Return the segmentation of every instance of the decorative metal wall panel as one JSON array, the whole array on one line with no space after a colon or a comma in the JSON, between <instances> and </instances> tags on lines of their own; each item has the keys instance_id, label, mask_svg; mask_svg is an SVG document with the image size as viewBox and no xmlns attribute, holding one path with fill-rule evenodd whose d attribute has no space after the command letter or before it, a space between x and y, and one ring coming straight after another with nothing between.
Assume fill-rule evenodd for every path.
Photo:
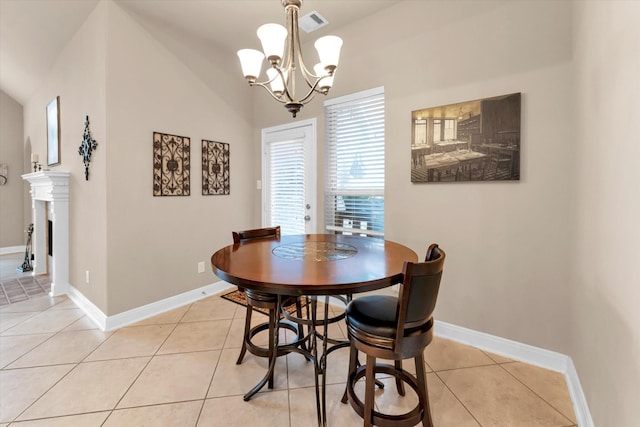
<instances>
[{"instance_id":1,"label":"decorative metal wall panel","mask_svg":"<svg viewBox=\"0 0 640 427\"><path fill-rule=\"evenodd\" d=\"M190 196L190 138L156 132L154 132L153 139L154 175L153 192L154 196Z\"/></svg>"},{"instance_id":2,"label":"decorative metal wall panel","mask_svg":"<svg viewBox=\"0 0 640 427\"><path fill-rule=\"evenodd\" d=\"M83 160L85 168L85 179L88 180L89 174L89 169L91 158L93 152L97 147L98 143L93 138L90 131L89 124L89 116L87 115L85 119L85 127L83 135L83 139L78 151L79 155L83 157Z\"/></svg>"},{"instance_id":3,"label":"decorative metal wall panel","mask_svg":"<svg viewBox=\"0 0 640 427\"><path fill-rule=\"evenodd\" d=\"M230 153L229 144L212 141L202 140L202 195L230 195L230 164L229 166Z\"/></svg>"}]
</instances>

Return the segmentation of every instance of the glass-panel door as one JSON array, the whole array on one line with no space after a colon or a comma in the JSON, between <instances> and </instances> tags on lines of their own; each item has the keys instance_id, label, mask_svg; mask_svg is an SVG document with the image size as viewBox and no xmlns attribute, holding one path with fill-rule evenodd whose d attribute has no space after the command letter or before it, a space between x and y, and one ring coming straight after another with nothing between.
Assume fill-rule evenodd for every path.
<instances>
[{"instance_id":1,"label":"glass-panel door","mask_svg":"<svg viewBox=\"0 0 640 427\"><path fill-rule=\"evenodd\" d=\"M316 233L316 167L314 157L316 146L316 125L315 120L308 120L262 130L262 180L263 184L262 203L263 210L262 221L264 227L280 226L283 235Z\"/></svg>"}]
</instances>

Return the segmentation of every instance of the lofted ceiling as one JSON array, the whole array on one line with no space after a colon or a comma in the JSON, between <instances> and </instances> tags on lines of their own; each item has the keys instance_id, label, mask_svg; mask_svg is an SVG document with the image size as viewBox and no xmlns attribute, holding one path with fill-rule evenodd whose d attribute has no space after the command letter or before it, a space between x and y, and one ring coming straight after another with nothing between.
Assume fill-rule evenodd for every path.
<instances>
[{"instance_id":1,"label":"lofted ceiling","mask_svg":"<svg viewBox=\"0 0 640 427\"><path fill-rule=\"evenodd\" d=\"M0 89L20 103L24 105L54 64L62 50L96 6L100 0L0 0ZM112 0L137 19L158 27L164 27L196 37L219 48L233 52L243 48L261 48L254 31L261 25L268 22L284 24L285 16L280 0ZM308 35L301 31L302 43L327 34L339 32L339 28L398 3L402 0L304 0L300 15L315 11L325 18L329 24Z\"/></svg>"}]
</instances>

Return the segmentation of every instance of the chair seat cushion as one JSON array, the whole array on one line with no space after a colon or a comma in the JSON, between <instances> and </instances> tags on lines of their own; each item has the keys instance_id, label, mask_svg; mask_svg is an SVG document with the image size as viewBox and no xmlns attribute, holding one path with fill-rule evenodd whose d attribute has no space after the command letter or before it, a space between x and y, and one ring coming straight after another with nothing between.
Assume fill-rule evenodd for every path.
<instances>
[{"instance_id":1,"label":"chair seat cushion","mask_svg":"<svg viewBox=\"0 0 640 427\"><path fill-rule=\"evenodd\" d=\"M395 337L397 327L396 320L398 305L398 300L396 297L383 295L372 295L355 299L350 302L345 310L347 323L352 327L356 329L373 335L390 338Z\"/></svg>"}]
</instances>

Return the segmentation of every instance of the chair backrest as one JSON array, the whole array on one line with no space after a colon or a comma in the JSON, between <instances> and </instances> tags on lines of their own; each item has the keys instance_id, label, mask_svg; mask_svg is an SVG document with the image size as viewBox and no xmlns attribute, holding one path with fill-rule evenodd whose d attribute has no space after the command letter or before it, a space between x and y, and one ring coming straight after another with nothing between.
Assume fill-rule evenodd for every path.
<instances>
[{"instance_id":1,"label":"chair backrest","mask_svg":"<svg viewBox=\"0 0 640 427\"><path fill-rule=\"evenodd\" d=\"M253 229L235 232L236 231L232 232L233 240L235 244L245 241L259 239L267 238L278 239L280 238L280 225L275 227Z\"/></svg>"},{"instance_id":2,"label":"chair backrest","mask_svg":"<svg viewBox=\"0 0 640 427\"><path fill-rule=\"evenodd\" d=\"M403 274L404 277L399 296L398 318L398 326L396 338L396 348L401 348L402 337L405 330L424 325L432 316L436 304L446 253L435 244L431 244L428 249L424 262L404 262Z\"/></svg>"}]
</instances>

